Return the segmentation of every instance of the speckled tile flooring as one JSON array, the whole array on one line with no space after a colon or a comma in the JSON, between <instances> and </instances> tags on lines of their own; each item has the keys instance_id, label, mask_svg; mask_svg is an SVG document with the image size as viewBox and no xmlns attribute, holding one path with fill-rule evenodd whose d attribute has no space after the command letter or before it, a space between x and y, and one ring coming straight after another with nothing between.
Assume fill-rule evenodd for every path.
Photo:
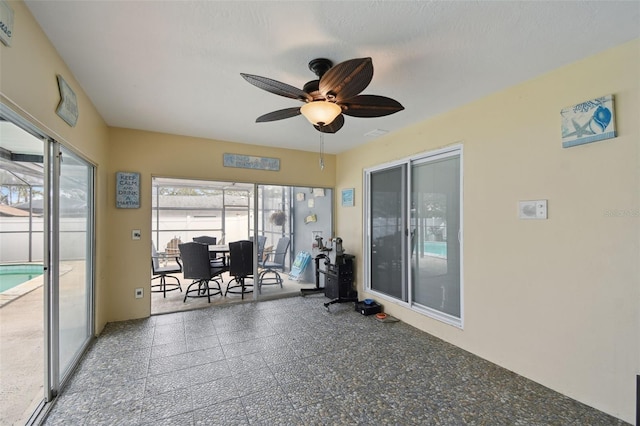
<instances>
[{"instance_id":1,"label":"speckled tile flooring","mask_svg":"<svg viewBox=\"0 0 640 426\"><path fill-rule=\"evenodd\" d=\"M161 425L432 425L607 425L624 423L468 353L401 322L383 323L355 312L351 303L332 305L330 313L322 306L326 300L321 294L270 301L222 306L156 316L147 319L108 324L89 350L66 388L62 392L45 421L46 425L134 425L138 424Z\"/></svg>"}]
</instances>

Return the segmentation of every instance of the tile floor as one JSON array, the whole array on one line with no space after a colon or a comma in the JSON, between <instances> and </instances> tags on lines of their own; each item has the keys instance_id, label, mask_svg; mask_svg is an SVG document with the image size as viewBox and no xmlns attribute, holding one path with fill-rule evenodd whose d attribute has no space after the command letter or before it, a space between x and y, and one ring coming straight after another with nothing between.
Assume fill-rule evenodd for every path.
<instances>
[{"instance_id":1,"label":"tile floor","mask_svg":"<svg viewBox=\"0 0 640 426\"><path fill-rule=\"evenodd\" d=\"M152 315L196 309L214 305L225 305L235 303L240 303L253 300L253 293L245 294L244 299L238 294L233 294L229 293L225 296L219 295L212 296L210 304L207 298L188 298L185 303L184 296L186 290L191 282L189 279L184 279L182 274L173 274L180 280L183 292L175 291L166 292L166 296L162 293L151 292L151 311ZM287 274L281 274L283 281L283 288L276 285L266 285L262 287L262 292L257 296L262 300L294 296L299 296L301 288L311 288L316 287L314 283L301 282L289 278ZM223 283L221 287L224 291L231 278L227 272L222 275ZM249 284L253 284L253 280L249 279L245 282Z\"/></svg>"},{"instance_id":2,"label":"tile floor","mask_svg":"<svg viewBox=\"0 0 640 426\"><path fill-rule=\"evenodd\" d=\"M261 302L212 307L184 312L154 316L143 320L109 323L87 353L67 387L63 391L45 421L45 425L137 425L343 425L459 425L466 424L489 425L609 425L623 422L559 394L400 322L386 323L356 313L351 303L333 305L330 312L324 308L324 295L316 295Z\"/></svg>"}]
</instances>

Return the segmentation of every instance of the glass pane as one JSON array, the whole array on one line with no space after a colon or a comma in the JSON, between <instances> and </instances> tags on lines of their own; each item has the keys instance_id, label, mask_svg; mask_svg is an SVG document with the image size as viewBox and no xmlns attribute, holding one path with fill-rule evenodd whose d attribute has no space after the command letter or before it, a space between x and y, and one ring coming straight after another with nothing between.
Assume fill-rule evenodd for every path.
<instances>
[{"instance_id":1,"label":"glass pane","mask_svg":"<svg viewBox=\"0 0 640 426\"><path fill-rule=\"evenodd\" d=\"M44 176L43 163L30 163L13 161L3 156L0 161L0 251L0 425L23 425L45 396L44 385L45 370L44 359L44 319L43 230L43 180ZM29 154L42 157L44 153L44 143L11 122L2 120L0 124L0 148L18 154Z\"/></svg>"},{"instance_id":2,"label":"glass pane","mask_svg":"<svg viewBox=\"0 0 640 426\"><path fill-rule=\"evenodd\" d=\"M320 253L315 237L323 237L323 245L331 247L330 239L333 235L332 209L333 193L332 189L316 189L305 187L293 187L292 227L295 238L292 254L294 263L298 258L298 264L293 266L298 282L304 283L315 284L315 268L313 258ZM303 257L296 257L302 252L309 253L312 258L308 260ZM358 242L352 241L344 241L346 247L352 247ZM324 284L324 274L319 277L321 288Z\"/></svg>"},{"instance_id":3,"label":"glass pane","mask_svg":"<svg viewBox=\"0 0 640 426\"><path fill-rule=\"evenodd\" d=\"M269 272L268 277L281 277L275 280L277 285L266 285L257 292L256 297L278 297L289 294L300 294L301 288L315 286L312 261L294 268L295 256L303 251L315 256L312 236L314 232L323 234L326 243L332 235L333 190L327 189L239 183L154 177L152 188L152 239L159 252L168 252L167 247L178 241L187 242L198 236L215 236L220 244L250 239L257 235L256 254L260 248L262 254L256 281L266 269L276 269L279 275ZM152 314L192 308L195 301L185 304L181 292L170 293L156 293L152 295ZM264 264L265 260L276 261L278 242L289 243L284 252L282 268ZM230 293L221 300L232 302L242 296ZM223 289L233 278L229 272L225 271ZM257 198L257 210L254 211L254 198ZM254 278L248 278L246 282L254 284ZM183 287L189 284L187 280L182 283ZM245 294L244 299L254 296Z\"/></svg>"},{"instance_id":4,"label":"glass pane","mask_svg":"<svg viewBox=\"0 0 640 426\"><path fill-rule=\"evenodd\" d=\"M412 166L411 220L412 297L417 304L460 318L460 246L458 238L458 231L460 227L460 157L454 156Z\"/></svg>"},{"instance_id":5,"label":"glass pane","mask_svg":"<svg viewBox=\"0 0 640 426\"><path fill-rule=\"evenodd\" d=\"M62 159L60 170L60 180L59 203L60 209L59 232L60 271L59 278L59 369L63 378L67 373L75 356L80 352L90 336L89 315L92 278L91 270L92 248L91 238L92 172L91 167L72 153L61 147Z\"/></svg>"},{"instance_id":6,"label":"glass pane","mask_svg":"<svg viewBox=\"0 0 640 426\"><path fill-rule=\"evenodd\" d=\"M329 239L332 235L333 190L325 188L319 188L261 185L258 189L258 234L262 239L262 257L259 252L260 272L258 279L258 298L268 298L288 294L299 295L301 290L315 288L315 280L313 256L320 254L313 236L318 235L323 236L325 245L330 245ZM320 275L320 286L323 286L324 275Z\"/></svg>"},{"instance_id":7,"label":"glass pane","mask_svg":"<svg viewBox=\"0 0 640 426\"><path fill-rule=\"evenodd\" d=\"M249 231L251 226L249 213L250 209L250 202L252 189L238 188L234 187L236 186L225 189L224 200L224 241L227 243L235 241L246 240L250 239Z\"/></svg>"},{"instance_id":8,"label":"glass pane","mask_svg":"<svg viewBox=\"0 0 640 426\"><path fill-rule=\"evenodd\" d=\"M287 186L263 185L259 187L259 217L261 220L259 234L266 237L265 248L267 252L275 250L279 239L283 237L291 237L290 229L292 224L291 211L291 198L292 188ZM287 253L287 259L289 258L289 253ZM286 264L289 264L287 260Z\"/></svg>"},{"instance_id":9,"label":"glass pane","mask_svg":"<svg viewBox=\"0 0 640 426\"><path fill-rule=\"evenodd\" d=\"M403 268L404 252L404 228L403 214L405 204L404 165L371 173L370 180L370 192L371 211L370 215L371 255L371 285L372 289L405 301L406 297Z\"/></svg>"},{"instance_id":10,"label":"glass pane","mask_svg":"<svg viewBox=\"0 0 640 426\"><path fill-rule=\"evenodd\" d=\"M221 186L208 185L206 181L198 181L154 178L152 196L153 215L152 228L155 243L159 251L164 251L170 242L184 242L191 241L193 237L204 236L202 235L216 237L219 242L223 237L223 190Z\"/></svg>"}]
</instances>

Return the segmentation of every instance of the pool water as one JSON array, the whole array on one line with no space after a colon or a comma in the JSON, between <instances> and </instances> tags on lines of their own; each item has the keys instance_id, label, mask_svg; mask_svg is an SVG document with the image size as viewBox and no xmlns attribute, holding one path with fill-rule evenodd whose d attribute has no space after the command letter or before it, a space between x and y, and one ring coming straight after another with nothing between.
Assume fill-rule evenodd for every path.
<instances>
[{"instance_id":1,"label":"pool water","mask_svg":"<svg viewBox=\"0 0 640 426\"><path fill-rule=\"evenodd\" d=\"M425 254L438 257L445 258L446 260L447 254L447 242L427 241L424 244L424 250Z\"/></svg>"},{"instance_id":2,"label":"pool water","mask_svg":"<svg viewBox=\"0 0 640 426\"><path fill-rule=\"evenodd\" d=\"M43 265L39 264L16 264L12 265L0 265L0 293L11 289L23 283L43 274Z\"/></svg>"}]
</instances>

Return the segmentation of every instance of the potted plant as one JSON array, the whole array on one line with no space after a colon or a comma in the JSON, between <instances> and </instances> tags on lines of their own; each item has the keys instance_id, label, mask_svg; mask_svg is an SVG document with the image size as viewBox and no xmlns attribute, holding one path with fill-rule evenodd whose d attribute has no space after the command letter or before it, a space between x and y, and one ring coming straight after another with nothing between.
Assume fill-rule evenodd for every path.
<instances>
[{"instance_id":1,"label":"potted plant","mask_svg":"<svg viewBox=\"0 0 640 426\"><path fill-rule=\"evenodd\" d=\"M273 212L270 217L270 222L275 225L279 226L283 226L285 224L286 220L286 214L283 210L279 210L274 212Z\"/></svg>"}]
</instances>

